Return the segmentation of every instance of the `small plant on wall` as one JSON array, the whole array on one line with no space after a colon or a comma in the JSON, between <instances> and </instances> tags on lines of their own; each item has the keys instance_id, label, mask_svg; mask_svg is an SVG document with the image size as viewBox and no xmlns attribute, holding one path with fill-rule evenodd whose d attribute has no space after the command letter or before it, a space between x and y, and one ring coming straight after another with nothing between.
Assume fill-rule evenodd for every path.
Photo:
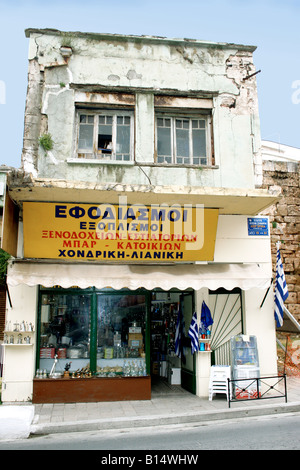
<instances>
[{"instance_id":1,"label":"small plant on wall","mask_svg":"<svg viewBox=\"0 0 300 470\"><path fill-rule=\"evenodd\" d=\"M10 259L10 255L2 249L0 247L0 283L4 284L3 283L6 275L7 269L8 260Z\"/></svg>"},{"instance_id":2,"label":"small plant on wall","mask_svg":"<svg viewBox=\"0 0 300 470\"><path fill-rule=\"evenodd\" d=\"M39 142L40 146L43 148L46 153L53 148L53 141L52 137L50 133L46 133L41 136L40 135Z\"/></svg>"}]
</instances>

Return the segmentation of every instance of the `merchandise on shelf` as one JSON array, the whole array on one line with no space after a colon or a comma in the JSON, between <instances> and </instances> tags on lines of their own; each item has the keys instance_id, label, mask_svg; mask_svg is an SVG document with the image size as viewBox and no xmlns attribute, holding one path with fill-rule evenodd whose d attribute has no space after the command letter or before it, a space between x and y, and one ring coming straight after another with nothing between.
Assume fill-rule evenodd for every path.
<instances>
[{"instance_id":1,"label":"merchandise on shelf","mask_svg":"<svg viewBox=\"0 0 300 470\"><path fill-rule=\"evenodd\" d=\"M232 364L232 370L234 390L235 397L238 399L249 399L258 397L258 382L257 380L260 376L259 361L258 357L257 340L255 336L243 335L237 335L231 338Z\"/></svg>"}]
</instances>

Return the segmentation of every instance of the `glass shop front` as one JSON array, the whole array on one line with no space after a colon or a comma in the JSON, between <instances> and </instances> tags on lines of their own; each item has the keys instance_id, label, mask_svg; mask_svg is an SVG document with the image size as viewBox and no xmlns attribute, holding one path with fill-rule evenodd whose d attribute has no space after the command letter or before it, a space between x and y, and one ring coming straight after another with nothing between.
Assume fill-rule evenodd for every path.
<instances>
[{"instance_id":1,"label":"glass shop front","mask_svg":"<svg viewBox=\"0 0 300 470\"><path fill-rule=\"evenodd\" d=\"M178 308L182 295L181 291L149 291L145 290L131 291L125 289L117 291L110 289L65 289L59 288L40 288L38 316L36 371L33 388L33 403L57 402L103 401L151 399L151 382L160 377L167 381L166 363L169 356L175 356L175 333Z\"/></svg>"}]
</instances>

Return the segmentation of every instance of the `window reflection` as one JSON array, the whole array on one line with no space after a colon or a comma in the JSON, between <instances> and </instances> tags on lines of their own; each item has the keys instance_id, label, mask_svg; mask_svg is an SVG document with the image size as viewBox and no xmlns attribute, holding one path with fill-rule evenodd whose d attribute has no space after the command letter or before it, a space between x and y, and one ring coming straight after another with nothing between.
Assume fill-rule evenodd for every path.
<instances>
[{"instance_id":1,"label":"window reflection","mask_svg":"<svg viewBox=\"0 0 300 470\"><path fill-rule=\"evenodd\" d=\"M56 294L46 295L42 295L41 315L40 338L40 369L49 373L56 355L58 360L56 367L56 371L63 371L67 362L71 362L70 372L89 366L90 348L90 297L86 295Z\"/></svg>"},{"instance_id":2,"label":"window reflection","mask_svg":"<svg viewBox=\"0 0 300 470\"><path fill-rule=\"evenodd\" d=\"M104 376L122 375L129 376L146 375L145 350L145 297L142 295L98 295L98 329L97 352L97 375Z\"/></svg>"},{"instance_id":3,"label":"window reflection","mask_svg":"<svg viewBox=\"0 0 300 470\"><path fill-rule=\"evenodd\" d=\"M38 373L44 378L51 372L54 364L56 373L63 375L65 370L71 373L71 377L86 377L91 375L91 363L94 372L98 377L129 376L147 376L146 367L145 342L146 320L146 301L144 295L109 294L103 293L97 294L97 308L93 312L93 318L97 319L96 331L91 331L91 294L85 295L74 293L65 294L53 292L41 294L40 347Z\"/></svg>"}]
</instances>

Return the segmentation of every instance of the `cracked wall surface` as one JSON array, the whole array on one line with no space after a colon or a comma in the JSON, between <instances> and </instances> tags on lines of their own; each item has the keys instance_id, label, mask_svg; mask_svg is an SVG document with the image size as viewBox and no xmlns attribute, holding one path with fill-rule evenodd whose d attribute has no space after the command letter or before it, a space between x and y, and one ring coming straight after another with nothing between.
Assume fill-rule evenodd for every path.
<instances>
[{"instance_id":1,"label":"cracked wall surface","mask_svg":"<svg viewBox=\"0 0 300 470\"><path fill-rule=\"evenodd\" d=\"M161 185L168 184L170 180L181 181L183 185L227 187L247 187L252 188L261 184L262 167L261 163L259 119L255 76L247 79L255 70L253 59L254 47L192 40L169 40L164 38L74 33L46 30L27 30L26 35L30 37L29 50L28 90L26 104L24 140L22 158L23 169L35 176L48 178L128 184L132 183ZM155 100L158 96L188 99L210 100L213 129L214 162L210 167L196 168L155 166L155 129L154 122ZM135 108L135 142L134 163L130 166L91 163L76 160L76 106L81 92L80 105L108 105L112 96L118 94L122 106L129 105L129 96ZM38 139L44 132L49 132L53 139L53 148L46 152L39 146ZM68 57L61 49L63 45L72 50ZM187 109L192 105L185 101Z\"/></svg>"}]
</instances>

